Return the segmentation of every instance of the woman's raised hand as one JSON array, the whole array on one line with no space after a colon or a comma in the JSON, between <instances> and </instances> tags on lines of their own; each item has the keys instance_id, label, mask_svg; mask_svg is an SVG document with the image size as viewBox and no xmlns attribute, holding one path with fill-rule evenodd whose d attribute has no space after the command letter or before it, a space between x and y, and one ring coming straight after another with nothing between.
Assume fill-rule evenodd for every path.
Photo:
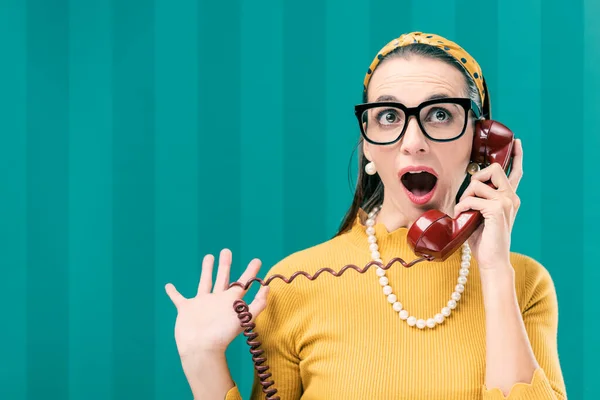
<instances>
[{"instance_id":1,"label":"woman's raised hand","mask_svg":"<svg viewBox=\"0 0 600 400\"><path fill-rule=\"evenodd\" d=\"M238 318L233 308L234 301L243 297L247 291L238 286L229 287L230 272L232 257L231 250L223 249L220 254L216 279L213 286L212 275L215 258L211 255L206 255L203 260L202 269L197 292L194 297L186 298L179 293L173 284L169 283L165 286L166 292L177 309L177 316L175 324L175 338L179 354L182 360L192 357L213 353L224 353L226 349L233 339L243 331ZM249 306L249 310L252 314L254 319L266 306L268 287L262 286ZM243 284L257 275L262 263L259 259L252 259L238 281Z\"/></svg>"}]
</instances>

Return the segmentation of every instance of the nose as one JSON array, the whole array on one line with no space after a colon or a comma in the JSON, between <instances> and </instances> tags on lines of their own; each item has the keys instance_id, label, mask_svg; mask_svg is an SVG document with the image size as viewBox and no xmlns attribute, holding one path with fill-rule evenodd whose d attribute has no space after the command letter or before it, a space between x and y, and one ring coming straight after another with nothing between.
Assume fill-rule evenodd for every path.
<instances>
[{"instance_id":1,"label":"nose","mask_svg":"<svg viewBox=\"0 0 600 400\"><path fill-rule=\"evenodd\" d=\"M421 129L416 118L417 117L412 116L408 121L408 125L404 134L401 140L401 145L400 149L403 154L410 155L415 155L428 152L429 148L427 139Z\"/></svg>"}]
</instances>

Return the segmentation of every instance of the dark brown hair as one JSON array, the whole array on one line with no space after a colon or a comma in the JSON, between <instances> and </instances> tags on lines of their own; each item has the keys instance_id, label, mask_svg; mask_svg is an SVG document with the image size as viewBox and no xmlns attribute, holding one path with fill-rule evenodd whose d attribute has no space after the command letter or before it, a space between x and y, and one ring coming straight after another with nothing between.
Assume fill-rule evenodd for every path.
<instances>
[{"instance_id":1,"label":"dark brown hair","mask_svg":"<svg viewBox=\"0 0 600 400\"><path fill-rule=\"evenodd\" d=\"M362 136L357 143L358 155L358 178L352 203L345 215L335 236L339 235L350 229L354 222L360 207L367 212L375 206L383 203L383 184L378 174L372 175L366 174L364 170L365 166L368 162L363 152L363 140ZM465 79L466 95L474 101L482 109L481 100L476 84L471 77L454 57L439 48L425 44L417 43L401 47L396 49L385 56L377 66L392 58L408 58L411 56L418 56L440 60L458 69L463 75ZM365 104L368 100L367 93L365 92L362 97Z\"/></svg>"}]
</instances>

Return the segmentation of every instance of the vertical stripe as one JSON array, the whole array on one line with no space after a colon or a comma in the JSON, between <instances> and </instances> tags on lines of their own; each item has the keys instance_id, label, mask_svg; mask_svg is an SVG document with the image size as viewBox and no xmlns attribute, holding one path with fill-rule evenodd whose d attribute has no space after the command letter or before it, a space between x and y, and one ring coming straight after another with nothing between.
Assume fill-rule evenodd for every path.
<instances>
[{"instance_id":1,"label":"vertical stripe","mask_svg":"<svg viewBox=\"0 0 600 400\"><path fill-rule=\"evenodd\" d=\"M69 336L69 394L71 399L106 399L111 397L112 307L112 149L111 130L112 126L111 53L110 2L90 3L80 0L71 0L69 11L70 18L69 55L69 124L70 128L69 181Z\"/></svg>"},{"instance_id":2,"label":"vertical stripe","mask_svg":"<svg viewBox=\"0 0 600 400\"><path fill-rule=\"evenodd\" d=\"M417 6L418 1L404 0L399 1L393 0L369 0L370 5L368 15L364 20L368 20L369 44L369 56L366 64L363 68L365 73L374 58L377 54L387 43L405 33L422 28L415 26L412 20L413 12L413 8Z\"/></svg>"},{"instance_id":3,"label":"vertical stripe","mask_svg":"<svg viewBox=\"0 0 600 400\"><path fill-rule=\"evenodd\" d=\"M156 338L156 378L154 383L156 399L184 398L189 395L189 387L182 372L173 334L174 325L177 312L164 290L164 285L170 281L187 296L194 296L200 273L198 250L198 103L197 2L193 0L185 0L174 6L171 1L157 0L155 15L155 74L154 78L156 94L155 118L156 126L155 166L156 180L155 192L156 242L155 252L156 260L156 305L157 315L155 324Z\"/></svg>"},{"instance_id":4,"label":"vertical stripe","mask_svg":"<svg viewBox=\"0 0 600 400\"><path fill-rule=\"evenodd\" d=\"M68 10L67 1L56 1L51 4L40 0L29 0L27 5L27 211L28 286L27 293L28 399L46 398L50 392L56 398L68 398L68 361L69 357L68 306L68 141Z\"/></svg>"},{"instance_id":5,"label":"vertical stripe","mask_svg":"<svg viewBox=\"0 0 600 400\"><path fill-rule=\"evenodd\" d=\"M357 176L358 142L361 136L359 126L353 112L354 105L362 102L362 92L364 76L374 55L369 49L369 35L364 35L369 28L369 17L370 3L366 0L345 1L341 0L329 0L327 4L325 85L327 89L325 98L326 122L325 150L327 155L324 161L324 168L326 172L326 231L328 236L333 236L339 227L347 209L351 205ZM345 28L350 25L362 28L353 30Z\"/></svg>"},{"instance_id":6,"label":"vertical stripe","mask_svg":"<svg viewBox=\"0 0 600 400\"><path fill-rule=\"evenodd\" d=\"M113 335L114 349L112 366L114 376L113 399L153 398L155 377L154 299L155 295L154 262L154 68L153 30L154 26L153 4L138 0L125 2L116 1L112 2L113 14L113 124L113 235L114 240L113 257Z\"/></svg>"},{"instance_id":7,"label":"vertical stripe","mask_svg":"<svg viewBox=\"0 0 600 400\"><path fill-rule=\"evenodd\" d=\"M584 187L583 175L572 171L583 171L583 120L567 110L583 110L583 43L582 38L583 15L582 2L573 2L567 8L562 1L545 1L542 11L542 38L541 79L543 83L541 94L542 101L541 105L542 115L541 126L544 137L542 143L541 210L545 222L541 232L542 248L542 263L552 272L558 293L561 308L570 312L560 313L559 335L558 339L562 362L569 367L564 370L569 398L581 398L583 383L582 359L583 355L583 336L581 328L584 317L583 310L582 291L572 289L580 287L584 270L582 252L569 245L583 243L583 201L580 195Z\"/></svg>"},{"instance_id":8,"label":"vertical stripe","mask_svg":"<svg viewBox=\"0 0 600 400\"><path fill-rule=\"evenodd\" d=\"M541 81L540 77L541 63L541 0L535 0L524 2L520 0L507 0L498 2L498 20L503 21L513 21L509 24L498 24L498 58L497 89L492 95L493 119L500 121L512 130L517 138L522 140L524 151L524 176L516 192L521 200L521 206L512 231L512 251L520 252L539 260L541 256L541 236L542 222L540 205L543 200L541 196L542 146Z\"/></svg>"},{"instance_id":9,"label":"vertical stripe","mask_svg":"<svg viewBox=\"0 0 600 400\"><path fill-rule=\"evenodd\" d=\"M600 72L597 67L600 63L600 17L600 5L597 1L587 0L584 3L584 76L583 126L581 131L583 136L583 183L584 213L583 218L584 272L583 270L584 308L583 315L590 316L597 315L598 282L600 282L600 268L598 268L597 247L599 236L596 223L600 220L600 189L597 176L598 166L597 160L600 147L600 137L597 126L597 117L600 106ZM583 364L584 382L583 389L584 399L590 400L598 398L597 380L600 375L600 367L598 363L600 356L600 342L598 338L600 324L597 318L582 318L584 330L584 360ZM565 326L563 330L565 335L577 332L580 325ZM572 286L577 288L579 284L579 276L575 274L570 274ZM577 113L571 111L569 119L577 119ZM577 363L573 360L573 365L582 365ZM573 131L576 136L578 131Z\"/></svg>"},{"instance_id":10,"label":"vertical stripe","mask_svg":"<svg viewBox=\"0 0 600 400\"><path fill-rule=\"evenodd\" d=\"M456 38L455 42L465 49L481 66L492 99L493 99L499 97L495 95L498 86L498 27L499 23L497 13L499 0L492 0L475 4L466 0L456 0L455 20ZM492 100L493 117L497 111L497 108Z\"/></svg>"},{"instance_id":11,"label":"vertical stripe","mask_svg":"<svg viewBox=\"0 0 600 400\"><path fill-rule=\"evenodd\" d=\"M324 71L325 65L325 3L319 0L311 0L304 2L284 2L283 21L284 52L283 59L284 81L283 132L284 160L283 164L284 194L284 249L287 254L313 245L318 242L325 240L328 236L325 230L326 176L324 165L327 155L325 151L325 105L326 83Z\"/></svg>"},{"instance_id":12,"label":"vertical stripe","mask_svg":"<svg viewBox=\"0 0 600 400\"><path fill-rule=\"evenodd\" d=\"M412 1L411 14L411 22L412 30L427 33L432 33L443 36L452 41L456 41L455 36L456 29L455 28L455 15L460 13L456 11L461 0L431 0L426 2L422 1Z\"/></svg>"},{"instance_id":13,"label":"vertical stripe","mask_svg":"<svg viewBox=\"0 0 600 400\"><path fill-rule=\"evenodd\" d=\"M2 120L0 142L0 221L0 251L3 261L0 277L5 284L0 293L0 304L6 305L2 307L2 318L11 329L0 329L0 360L11 360L7 362L0 362L0 398L22 400L26 398L27 370L27 308L27 195L26 154L27 150L26 133L26 80L27 76L26 59L26 3L17 0L3 2L0 8L0 46L3 50L4 59L0 66L0 107L2 111Z\"/></svg>"},{"instance_id":14,"label":"vertical stripe","mask_svg":"<svg viewBox=\"0 0 600 400\"><path fill-rule=\"evenodd\" d=\"M493 98L497 84L497 49L498 34L497 1L493 0L477 4L477 14L487 16L484 18L466 18L467 15L473 14L473 3L466 0L456 0L456 5L455 9L456 17L456 29L455 42L462 47L480 64L488 86Z\"/></svg>"},{"instance_id":15,"label":"vertical stripe","mask_svg":"<svg viewBox=\"0 0 600 400\"><path fill-rule=\"evenodd\" d=\"M265 2L241 1L240 49L241 77L240 91L241 101L240 151L241 197L240 221L241 241L233 280L238 278L242 270L252 258L258 258L263 262L258 276L264 278L269 269L283 257L283 210L282 197L284 177L282 169L283 159L283 139L284 135L282 111L283 90L282 79L282 53L283 49L282 28L282 0L270 0ZM249 351L244 337L240 335L228 349L230 370L244 397L250 392L253 368ZM255 283L246 296L247 301L252 301L259 287Z\"/></svg>"},{"instance_id":16,"label":"vertical stripe","mask_svg":"<svg viewBox=\"0 0 600 400\"><path fill-rule=\"evenodd\" d=\"M282 37L282 0L269 0L262 5L248 0L241 3L241 10L243 17L241 21L241 79L243 83L240 87L241 105L241 171L241 229L242 235L240 261L242 269L253 257L259 257L263 263L260 274L264 275L270 267L284 257L282 230L283 209L282 198L284 175L281 167L284 161L283 152L284 131L282 113L283 88L282 83L282 55L284 43ZM268 64L261 60L269 60Z\"/></svg>"},{"instance_id":17,"label":"vertical stripe","mask_svg":"<svg viewBox=\"0 0 600 400\"><path fill-rule=\"evenodd\" d=\"M223 248L232 249L235 266L232 273L233 278L240 270L239 261L240 235L239 231L240 211L240 151L240 84L240 8L239 1L225 3L203 0L199 4L198 16L199 86L198 128L199 138L198 146L199 166L199 193L198 212L200 235L199 248L201 258L207 253L215 254L217 262L219 251ZM218 268L214 268L215 276Z\"/></svg>"}]
</instances>

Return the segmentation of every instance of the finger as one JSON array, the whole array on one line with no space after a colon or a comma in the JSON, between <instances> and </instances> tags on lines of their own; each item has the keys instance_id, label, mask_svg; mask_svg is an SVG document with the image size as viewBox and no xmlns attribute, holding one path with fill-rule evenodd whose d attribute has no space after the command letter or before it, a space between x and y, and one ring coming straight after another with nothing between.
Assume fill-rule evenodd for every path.
<instances>
[{"instance_id":1,"label":"finger","mask_svg":"<svg viewBox=\"0 0 600 400\"><path fill-rule=\"evenodd\" d=\"M173 284L169 283L165 285L165 289L167 294L177 309L178 308L183 304L183 303L186 299L179 293Z\"/></svg>"},{"instance_id":2,"label":"finger","mask_svg":"<svg viewBox=\"0 0 600 400\"><path fill-rule=\"evenodd\" d=\"M520 139L516 139L513 148L513 159L511 168L511 172L508 179L515 192L522 178L523 174L523 152L522 143Z\"/></svg>"},{"instance_id":3,"label":"finger","mask_svg":"<svg viewBox=\"0 0 600 400\"><path fill-rule=\"evenodd\" d=\"M470 183L459 200L459 202L466 198L470 196L482 198L490 200L498 198L501 195L498 191L492 188L488 185L480 181L474 180L470 182Z\"/></svg>"},{"instance_id":4,"label":"finger","mask_svg":"<svg viewBox=\"0 0 600 400\"><path fill-rule=\"evenodd\" d=\"M202 269L198 287L197 294L206 294L210 293L212 286L212 276L214 261L214 257L209 254L203 258L202 265Z\"/></svg>"},{"instance_id":5,"label":"finger","mask_svg":"<svg viewBox=\"0 0 600 400\"><path fill-rule=\"evenodd\" d=\"M475 197L467 197L461 201L455 206L454 211L455 216L460 213L470 210L481 211L485 210L493 200L489 200Z\"/></svg>"},{"instance_id":6,"label":"finger","mask_svg":"<svg viewBox=\"0 0 600 400\"><path fill-rule=\"evenodd\" d=\"M494 163L472 175L471 180L477 180L482 182L486 182L491 180L492 184L499 190L503 190L512 189L508 180L506 173L498 163Z\"/></svg>"},{"instance_id":7,"label":"finger","mask_svg":"<svg viewBox=\"0 0 600 400\"><path fill-rule=\"evenodd\" d=\"M230 274L232 259L232 252L228 249L224 249L220 251L219 259L219 263L214 289L214 293L222 292L226 290L229 284Z\"/></svg>"},{"instance_id":8,"label":"finger","mask_svg":"<svg viewBox=\"0 0 600 400\"><path fill-rule=\"evenodd\" d=\"M258 259L253 259L248 265L244 272L240 277L237 282L241 283L241 284L245 285L248 281L256 276L261 267L261 261ZM235 290L238 295L242 296L246 293L248 289L244 290L244 289L238 286L234 286L229 290Z\"/></svg>"},{"instance_id":9,"label":"finger","mask_svg":"<svg viewBox=\"0 0 600 400\"><path fill-rule=\"evenodd\" d=\"M252 314L252 322L254 322L255 318L266 308L268 295L270 287L266 286L262 286L257 293L253 301L248 305L250 313Z\"/></svg>"}]
</instances>

